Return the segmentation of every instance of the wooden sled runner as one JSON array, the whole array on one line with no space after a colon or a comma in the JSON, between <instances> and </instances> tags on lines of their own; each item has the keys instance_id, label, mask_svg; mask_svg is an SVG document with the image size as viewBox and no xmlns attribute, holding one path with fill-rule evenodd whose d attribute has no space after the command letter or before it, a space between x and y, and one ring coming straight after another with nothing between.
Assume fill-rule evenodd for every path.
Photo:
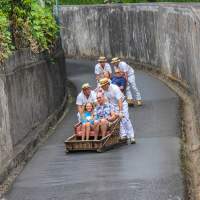
<instances>
[{"instance_id":1,"label":"wooden sled runner","mask_svg":"<svg viewBox=\"0 0 200 200\"><path fill-rule=\"evenodd\" d=\"M104 151L112 148L115 146L126 143L127 141L126 139L122 140L120 138L120 133L119 135L120 129L120 119L116 119L111 125L109 128L105 137L101 138L101 132L99 135L99 140L94 140L94 133L95 132L91 131L90 136L90 140L86 140L82 141L81 138L81 123L77 124L74 126L75 134L74 134L68 138L65 142L66 152L85 151L89 151L104 152Z\"/></svg>"}]
</instances>

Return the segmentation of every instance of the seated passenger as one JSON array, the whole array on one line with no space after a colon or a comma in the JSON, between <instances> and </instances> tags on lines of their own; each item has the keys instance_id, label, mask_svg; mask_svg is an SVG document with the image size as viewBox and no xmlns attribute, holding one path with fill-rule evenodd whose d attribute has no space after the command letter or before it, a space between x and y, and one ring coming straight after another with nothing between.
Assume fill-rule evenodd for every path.
<instances>
[{"instance_id":1,"label":"seated passenger","mask_svg":"<svg viewBox=\"0 0 200 200\"><path fill-rule=\"evenodd\" d=\"M111 122L115 120L116 118L116 114L115 116L114 110L111 104L106 101L105 98L102 93L98 93L97 96L97 105L95 109L95 116L96 118L99 122L100 130L101 128L102 137L105 137L107 130L109 126L109 122Z\"/></svg>"},{"instance_id":2,"label":"seated passenger","mask_svg":"<svg viewBox=\"0 0 200 200\"><path fill-rule=\"evenodd\" d=\"M121 70L117 68L115 71L115 73L111 80L112 84L114 84L118 86L123 93L125 92L126 86L126 80L121 71L119 71Z\"/></svg>"},{"instance_id":3,"label":"seated passenger","mask_svg":"<svg viewBox=\"0 0 200 200\"><path fill-rule=\"evenodd\" d=\"M94 140L97 140L99 129L99 125L97 121L95 121L94 110L93 104L91 103L86 103L84 111L81 114L80 119L82 124L81 128L83 132L82 136L82 140L84 140L86 137L86 140L89 140L89 136L91 129L94 129L95 133Z\"/></svg>"}]
</instances>

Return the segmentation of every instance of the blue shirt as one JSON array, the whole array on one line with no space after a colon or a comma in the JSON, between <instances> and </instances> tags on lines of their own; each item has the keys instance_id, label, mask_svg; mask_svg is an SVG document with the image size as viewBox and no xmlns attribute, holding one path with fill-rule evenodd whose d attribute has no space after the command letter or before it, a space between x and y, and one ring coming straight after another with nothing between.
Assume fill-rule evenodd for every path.
<instances>
[{"instance_id":1,"label":"blue shirt","mask_svg":"<svg viewBox=\"0 0 200 200\"><path fill-rule=\"evenodd\" d=\"M109 103L105 103L102 105L97 105L95 109L95 116L97 120L100 119L105 118L109 118L107 117L111 116L111 112L113 112L113 110L114 110L112 105Z\"/></svg>"},{"instance_id":2,"label":"blue shirt","mask_svg":"<svg viewBox=\"0 0 200 200\"><path fill-rule=\"evenodd\" d=\"M91 112L89 112L85 111L81 116L81 122L82 124L86 124L88 121L90 124L94 124L94 118Z\"/></svg>"},{"instance_id":3,"label":"blue shirt","mask_svg":"<svg viewBox=\"0 0 200 200\"><path fill-rule=\"evenodd\" d=\"M112 84L114 84L120 87L121 87L122 85L124 90L126 86L126 79L123 77L121 77L113 76L111 80L112 82Z\"/></svg>"}]
</instances>

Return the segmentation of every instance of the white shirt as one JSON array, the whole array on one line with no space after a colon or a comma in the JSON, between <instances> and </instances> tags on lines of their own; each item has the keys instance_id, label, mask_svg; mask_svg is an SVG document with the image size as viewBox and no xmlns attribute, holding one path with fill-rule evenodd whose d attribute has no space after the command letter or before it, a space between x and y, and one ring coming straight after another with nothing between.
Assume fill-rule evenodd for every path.
<instances>
[{"instance_id":1,"label":"white shirt","mask_svg":"<svg viewBox=\"0 0 200 200\"><path fill-rule=\"evenodd\" d=\"M127 72L128 76L134 75L134 69L127 64L126 62L122 61L120 63L119 61L118 68L123 72ZM118 67L114 66L115 69Z\"/></svg>"},{"instance_id":2,"label":"white shirt","mask_svg":"<svg viewBox=\"0 0 200 200\"><path fill-rule=\"evenodd\" d=\"M97 101L96 98L96 93L93 91L91 91L90 96L87 98L84 94L82 90L77 97L76 101L76 105L80 105L81 106L86 104L87 103L95 103Z\"/></svg>"},{"instance_id":3,"label":"white shirt","mask_svg":"<svg viewBox=\"0 0 200 200\"><path fill-rule=\"evenodd\" d=\"M110 83L108 90L106 90L108 91L104 90L104 94L107 98L110 103L115 106L119 105L118 104L118 101L122 98L123 101L124 99L125 98L123 94L117 85L111 84Z\"/></svg>"},{"instance_id":4,"label":"white shirt","mask_svg":"<svg viewBox=\"0 0 200 200\"><path fill-rule=\"evenodd\" d=\"M105 63L105 65L103 69L99 63L95 65L95 73L96 75L100 75L100 78L103 78L103 73L105 72L109 72L111 75L112 71L111 67L109 63Z\"/></svg>"}]
</instances>

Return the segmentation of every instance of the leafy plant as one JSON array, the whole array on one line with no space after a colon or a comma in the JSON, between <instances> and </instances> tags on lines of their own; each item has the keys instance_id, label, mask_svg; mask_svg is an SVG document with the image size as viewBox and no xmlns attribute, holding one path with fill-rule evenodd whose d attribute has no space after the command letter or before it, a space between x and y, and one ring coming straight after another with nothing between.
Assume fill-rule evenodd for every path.
<instances>
[{"instance_id":1,"label":"leafy plant","mask_svg":"<svg viewBox=\"0 0 200 200\"><path fill-rule=\"evenodd\" d=\"M0 0L0 10L4 15L8 16L11 10L11 0Z\"/></svg>"},{"instance_id":2,"label":"leafy plant","mask_svg":"<svg viewBox=\"0 0 200 200\"><path fill-rule=\"evenodd\" d=\"M9 31L9 22L7 17L1 10L0 13L0 62L3 62L4 59L8 58L8 57L11 53L11 52L13 49L11 37L11 35Z\"/></svg>"},{"instance_id":3,"label":"leafy plant","mask_svg":"<svg viewBox=\"0 0 200 200\"><path fill-rule=\"evenodd\" d=\"M45 0L44 3L45 1L45 6L52 9L55 4L56 4L56 0Z\"/></svg>"},{"instance_id":4,"label":"leafy plant","mask_svg":"<svg viewBox=\"0 0 200 200\"><path fill-rule=\"evenodd\" d=\"M33 51L38 53L45 50L49 50L52 45L53 45L58 33L58 27L52 13L53 7L55 3L55 0L40 0L45 3L45 7L42 7L38 0L0 0L0 62L1 62L10 55L11 51L15 48L16 49L30 47Z\"/></svg>"},{"instance_id":5,"label":"leafy plant","mask_svg":"<svg viewBox=\"0 0 200 200\"><path fill-rule=\"evenodd\" d=\"M50 8L44 7L44 8L39 5L40 4L34 3L33 2L31 9L29 20L30 29L32 34L32 38L30 38L30 41L32 45L34 42L34 50L37 52L43 51L49 49L50 46L52 46L57 36L58 31L58 27L54 18L52 15ZM36 46L37 44L37 48Z\"/></svg>"},{"instance_id":6,"label":"leafy plant","mask_svg":"<svg viewBox=\"0 0 200 200\"><path fill-rule=\"evenodd\" d=\"M200 2L200 0L60 0L60 3L63 4L68 4L68 5L72 4L76 5L83 4L95 4L112 3L134 3L151 2Z\"/></svg>"}]
</instances>

